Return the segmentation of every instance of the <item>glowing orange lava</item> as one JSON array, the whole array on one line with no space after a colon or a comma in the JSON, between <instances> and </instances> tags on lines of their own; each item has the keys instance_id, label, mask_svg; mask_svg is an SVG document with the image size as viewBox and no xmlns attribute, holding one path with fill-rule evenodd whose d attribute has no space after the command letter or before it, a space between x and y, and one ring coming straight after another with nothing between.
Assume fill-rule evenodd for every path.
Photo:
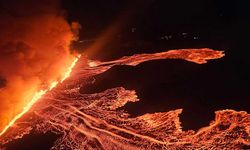
<instances>
[{"instance_id":1,"label":"glowing orange lava","mask_svg":"<svg viewBox=\"0 0 250 150\"><path fill-rule=\"evenodd\" d=\"M60 82L62 83L65 79L69 77L71 72L72 72L73 67L75 66L78 60L81 56L80 54L72 63L66 72L65 71L64 78L63 76Z\"/></svg>"},{"instance_id":2,"label":"glowing orange lava","mask_svg":"<svg viewBox=\"0 0 250 150\"><path fill-rule=\"evenodd\" d=\"M50 85L47 89L41 90L35 93L33 97L28 104L24 107L22 111L13 118L3 129L0 134L0 136L4 134L16 121L17 120L22 117L25 113L29 111L32 106L45 94L49 91L56 87L58 85L58 81L55 81L50 84ZM73 68L80 57L81 55L78 56L78 57L74 59L74 60L71 64L69 68L67 70L62 78L61 77L60 83L61 83L70 76L70 72L71 73Z\"/></svg>"},{"instance_id":3,"label":"glowing orange lava","mask_svg":"<svg viewBox=\"0 0 250 150\"><path fill-rule=\"evenodd\" d=\"M179 116L181 115L183 109L181 108L164 112L147 113L143 115L135 117L131 117L122 107L129 102L135 102L140 101L135 90L128 90L122 87L116 87L95 93L85 93L80 91L80 88L95 82L88 80L98 75L103 73L113 67L119 65L124 65L135 66L147 61L162 59L179 59L201 64L207 63L208 60L222 58L224 55L223 51L217 51L206 48L201 49L190 49L172 50L158 53L148 54L138 54L130 56L125 56L119 59L105 62L93 60L89 60L83 57L77 66L78 69L71 73L72 68L74 67L78 59L74 61L63 79L69 78L64 82L57 86L62 80L51 83L51 88L58 86L49 93L49 89L45 91L32 100L30 104L25 107L26 114L23 113L16 117L18 120L11 121L16 124L10 128L4 135L0 136L0 148L6 149L11 145L14 140L22 138L26 135L33 133L43 133L52 132L58 135L58 137L51 148L55 150L68 149L99 149L140 150L179 149L249 149L250 143L249 129L250 121L250 115L246 111L222 110L215 111L215 118L209 125L197 130L182 130L181 124ZM46 96L41 96L47 92ZM22 116L22 120L17 118ZM39 97L42 97L38 102Z\"/></svg>"}]
</instances>

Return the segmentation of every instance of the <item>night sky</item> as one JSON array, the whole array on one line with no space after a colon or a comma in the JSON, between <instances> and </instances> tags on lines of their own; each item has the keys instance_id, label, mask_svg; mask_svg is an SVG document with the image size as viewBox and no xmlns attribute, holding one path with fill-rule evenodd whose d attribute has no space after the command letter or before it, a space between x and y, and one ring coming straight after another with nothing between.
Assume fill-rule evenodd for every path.
<instances>
[{"instance_id":1,"label":"night sky","mask_svg":"<svg viewBox=\"0 0 250 150\"><path fill-rule=\"evenodd\" d=\"M225 109L243 110L249 113L250 109L249 104L250 96L249 92L250 86L250 63L249 56L250 46L249 42L250 36L250 10L247 2L232 0L170 0L93 0L89 1L83 0L62 0L62 6L66 12L67 18L70 22L75 21L79 22L82 26L80 33L79 42L72 43L72 48L77 49L81 52L86 52L90 54L91 59L108 60L119 58L125 55L130 55L140 53L151 53L182 48L211 48L217 50L224 50L226 54L224 58L210 61L206 64L200 65L181 60L161 60L146 62L135 67L127 66L118 66L113 68L102 74L95 77L97 83L81 88L81 93L92 93L119 86L136 90L140 101L136 103L129 103L123 108L134 117L147 113L160 112L183 108L183 112L180 117L182 124L184 130L192 129L196 130L204 126L208 125L210 121L214 119L214 111ZM26 149L45 149L50 147L54 136L50 135L32 135L16 142L9 147L9 149L21 148ZM94 52L88 52L93 44L102 36L106 36L108 40L100 47L96 48ZM37 141L27 146L27 141L37 137ZM111 34L107 34L111 27L116 29ZM43 141L50 141L50 143Z\"/></svg>"},{"instance_id":2,"label":"night sky","mask_svg":"<svg viewBox=\"0 0 250 150\"><path fill-rule=\"evenodd\" d=\"M82 92L91 93L106 90L104 89L120 86L130 89L135 89L137 92L141 101L137 103L129 104L124 108L134 116L140 115L149 112L166 111L179 108L185 109L181 117L182 123L184 129L197 129L208 124L214 117L214 111L224 109L244 110L249 111L248 103L250 98L248 90L250 86L249 73L250 62L248 60L248 52L250 47L248 41L250 34L250 13L247 8L247 4L240 1L228 1L224 0L216 1L207 0L203 1L196 0L186 1L147 0L139 1L106 1L94 0L90 2L86 2L79 0L63 2L63 6L68 12L68 19L72 21L78 21L82 26L82 30L80 36L81 43L75 43L75 47L82 48L83 51L88 49L109 27L116 25L118 21L122 22L116 32L110 36L110 40L99 49L95 54L91 55L91 59L108 60L116 59L125 55L130 55L138 53L150 53L159 52L171 49L186 48L201 48L206 47L225 51L226 56L222 59L210 61L208 64L200 65L180 60L160 60L147 62L135 67L127 66L118 66L96 77L96 83L87 87L82 88Z\"/></svg>"}]
</instances>

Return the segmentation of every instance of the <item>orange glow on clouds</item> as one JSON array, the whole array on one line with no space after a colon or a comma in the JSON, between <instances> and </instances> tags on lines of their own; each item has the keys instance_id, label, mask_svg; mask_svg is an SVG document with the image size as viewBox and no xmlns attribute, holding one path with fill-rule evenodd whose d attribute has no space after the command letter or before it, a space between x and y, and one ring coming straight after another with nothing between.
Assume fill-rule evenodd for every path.
<instances>
[{"instance_id":1,"label":"orange glow on clouds","mask_svg":"<svg viewBox=\"0 0 250 150\"><path fill-rule=\"evenodd\" d=\"M29 111L34 104L45 94L49 91L56 87L58 85L58 81L53 81L55 82L52 82L48 88L44 90L41 90L35 93L32 98L23 109L20 113L15 116L3 129L0 134L0 136L4 134L16 121L17 120L22 117L25 113ZM79 58L80 58L80 54L78 57L74 59L70 66L66 71L64 75L60 81L61 82L62 82L69 77L72 71L72 70L76 64Z\"/></svg>"}]
</instances>

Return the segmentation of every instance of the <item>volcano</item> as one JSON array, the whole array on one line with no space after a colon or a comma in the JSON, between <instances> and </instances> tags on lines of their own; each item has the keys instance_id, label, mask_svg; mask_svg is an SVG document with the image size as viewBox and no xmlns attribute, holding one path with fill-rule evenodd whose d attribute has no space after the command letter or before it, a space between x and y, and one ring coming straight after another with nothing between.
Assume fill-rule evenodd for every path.
<instances>
[{"instance_id":1,"label":"volcano","mask_svg":"<svg viewBox=\"0 0 250 150\"><path fill-rule=\"evenodd\" d=\"M0 138L3 147L18 139L26 136L31 133L43 133L52 132L59 136L50 149L149 149L221 149L225 148L230 149L242 149L249 146L249 129L250 117L248 113L243 111L225 110L216 111L214 120L207 126L196 131L190 130L182 130L181 123L178 116L182 113L182 108L166 112L161 112L149 113L135 117L131 117L128 113L123 110L123 106L130 102L135 102L140 101L135 90L128 90L123 87L117 87L105 90L98 93L81 93L79 88L83 88L88 84L94 84L94 81L90 79L97 75L101 74L113 67L119 65L126 65L135 66L146 61L161 59L181 59L199 64L207 63L208 60L220 58L224 56L223 51L217 51L205 48L206 49L182 49L150 54L139 54L131 56L126 56L116 60L105 62L90 60L86 57L82 56L74 68L70 76L63 82L47 93L22 117L15 122Z\"/></svg>"},{"instance_id":2,"label":"volcano","mask_svg":"<svg viewBox=\"0 0 250 150\"><path fill-rule=\"evenodd\" d=\"M185 149L250 149L250 123L249 90L250 84L249 37L250 15L248 2L225 0L202 0L179 1L157 0L136 0L132 1L96 0L89 1L77 0L44 0L40 1L30 0L0 0L0 7L0 150L7 150L102 150L154 150L165 149L169 150Z\"/></svg>"}]
</instances>

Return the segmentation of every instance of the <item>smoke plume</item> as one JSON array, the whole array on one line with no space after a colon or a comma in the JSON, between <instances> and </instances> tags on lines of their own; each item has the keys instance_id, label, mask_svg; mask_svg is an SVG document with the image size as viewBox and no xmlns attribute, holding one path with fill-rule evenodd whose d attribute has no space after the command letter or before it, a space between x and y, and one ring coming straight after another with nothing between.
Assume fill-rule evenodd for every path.
<instances>
[{"instance_id":1,"label":"smoke plume","mask_svg":"<svg viewBox=\"0 0 250 150\"><path fill-rule=\"evenodd\" d=\"M35 92L47 87L52 81L59 80L70 64L72 62L73 56L70 52L69 48L71 41L76 39L77 29L80 27L75 23L70 25L66 20L64 11L61 10L59 1L53 0L54 1L48 0L39 1L31 0L8 0L4 1L0 1L0 78L0 131L16 114L20 112L25 105L30 101Z\"/></svg>"}]
</instances>

